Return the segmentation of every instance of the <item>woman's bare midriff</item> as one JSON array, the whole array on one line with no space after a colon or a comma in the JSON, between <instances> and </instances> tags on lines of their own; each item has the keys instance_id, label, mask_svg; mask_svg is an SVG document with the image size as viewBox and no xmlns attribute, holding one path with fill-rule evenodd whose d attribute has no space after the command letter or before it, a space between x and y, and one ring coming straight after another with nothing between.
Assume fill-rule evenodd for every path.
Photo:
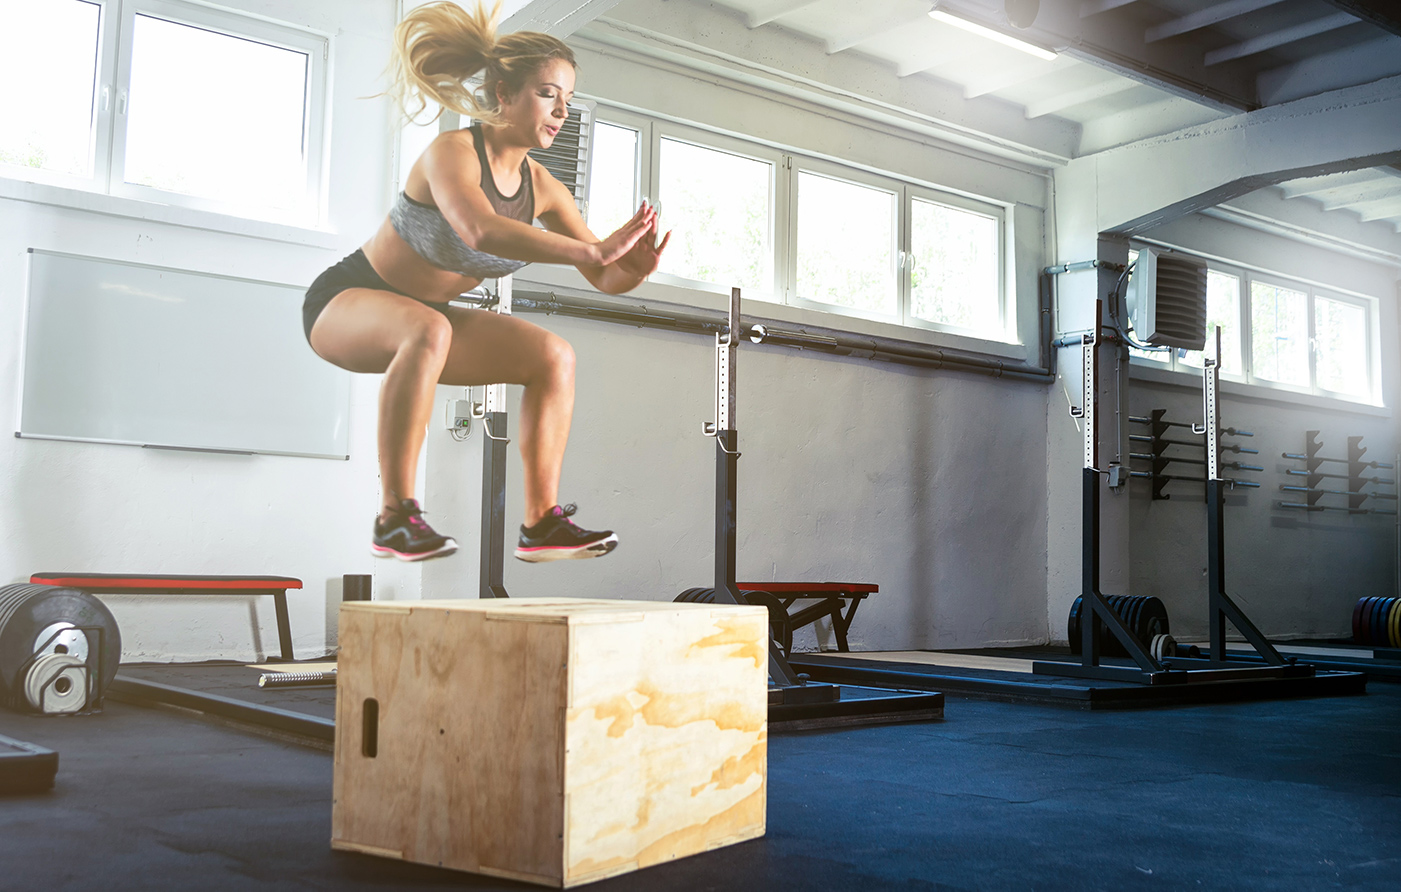
<instances>
[{"instance_id":1,"label":"woman's bare midriff","mask_svg":"<svg viewBox=\"0 0 1401 892\"><path fill-rule=\"evenodd\" d=\"M386 218L379 230L362 248L372 267L389 285L402 292L424 301L446 302L479 285L482 280L439 268L427 262L394 231L392 223Z\"/></svg>"}]
</instances>

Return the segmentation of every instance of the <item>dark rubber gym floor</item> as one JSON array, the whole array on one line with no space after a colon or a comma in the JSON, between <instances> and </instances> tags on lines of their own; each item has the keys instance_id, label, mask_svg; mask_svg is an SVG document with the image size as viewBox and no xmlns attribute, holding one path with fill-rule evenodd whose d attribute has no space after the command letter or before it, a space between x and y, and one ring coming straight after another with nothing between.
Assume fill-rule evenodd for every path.
<instances>
[{"instance_id":1,"label":"dark rubber gym floor","mask_svg":"<svg viewBox=\"0 0 1401 892\"><path fill-rule=\"evenodd\" d=\"M596 890L1268 889L1401 889L1401 685L1372 685L1364 696L1103 713L949 698L943 722L778 736L770 741L768 837L598 883ZM57 750L61 755L56 788L45 795L0 797L0 890L528 889L532 887L329 850L332 755L186 712L109 701L101 715L44 719L0 711L0 733Z\"/></svg>"}]
</instances>

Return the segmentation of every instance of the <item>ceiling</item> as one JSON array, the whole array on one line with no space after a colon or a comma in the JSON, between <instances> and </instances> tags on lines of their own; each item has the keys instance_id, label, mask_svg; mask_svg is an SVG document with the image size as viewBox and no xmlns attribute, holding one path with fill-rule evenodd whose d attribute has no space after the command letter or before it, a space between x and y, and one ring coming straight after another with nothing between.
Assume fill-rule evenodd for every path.
<instances>
[{"instance_id":1,"label":"ceiling","mask_svg":"<svg viewBox=\"0 0 1401 892\"><path fill-rule=\"evenodd\" d=\"M786 52L748 52L756 61L782 68L797 40L817 59L826 54L829 65L807 62L802 73L850 71L858 61L881 69L891 95L910 96L918 86L957 94L965 105L1016 112L1026 134L1049 133L1054 126L1074 133L1068 155L1080 156L1238 114L1401 74L1401 5L1389 0L1039 0L920 0L662 0L624 0L597 21L605 27L644 25L674 41L705 43L707 29L699 15L729 17L734 31L748 31L747 47L761 46L766 35ZM1378 168L1280 184L1279 195L1401 234L1401 170ZM934 8L1056 53L1045 60L931 17ZM1016 28L1008 20L1031 18L1030 27Z\"/></svg>"}]
</instances>

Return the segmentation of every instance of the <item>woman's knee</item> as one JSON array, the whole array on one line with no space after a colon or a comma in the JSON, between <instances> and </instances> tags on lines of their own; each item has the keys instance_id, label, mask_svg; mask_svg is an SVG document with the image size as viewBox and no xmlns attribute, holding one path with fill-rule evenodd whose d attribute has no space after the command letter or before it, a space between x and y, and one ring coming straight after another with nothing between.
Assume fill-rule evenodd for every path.
<instances>
[{"instance_id":1,"label":"woman's knee","mask_svg":"<svg viewBox=\"0 0 1401 892\"><path fill-rule=\"evenodd\" d=\"M572 346L563 338L549 333L542 348L541 357L543 368L548 378L556 383L573 383L576 359Z\"/></svg>"},{"instance_id":2,"label":"woman's knee","mask_svg":"<svg viewBox=\"0 0 1401 892\"><path fill-rule=\"evenodd\" d=\"M450 321L442 314L432 310L427 310L417 317L403 331L397 351L400 355L407 353L426 356L438 359L445 359L452 346L454 333Z\"/></svg>"}]
</instances>

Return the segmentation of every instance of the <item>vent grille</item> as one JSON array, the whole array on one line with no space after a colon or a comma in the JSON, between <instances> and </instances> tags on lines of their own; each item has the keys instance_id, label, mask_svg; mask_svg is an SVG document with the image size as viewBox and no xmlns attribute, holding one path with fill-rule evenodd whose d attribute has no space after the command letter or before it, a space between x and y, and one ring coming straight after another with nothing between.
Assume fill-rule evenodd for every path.
<instances>
[{"instance_id":1,"label":"vent grille","mask_svg":"<svg viewBox=\"0 0 1401 892\"><path fill-rule=\"evenodd\" d=\"M568 117L557 134L550 149L532 149L528 154L543 166L573 194L581 213L587 218L589 150L592 134L592 123L591 112L587 107L570 105Z\"/></svg>"},{"instance_id":2,"label":"vent grille","mask_svg":"<svg viewBox=\"0 0 1401 892\"><path fill-rule=\"evenodd\" d=\"M1206 316L1207 266L1203 260L1179 254L1160 253L1152 249L1142 249L1134 275L1135 299L1131 314L1134 327L1139 338L1150 345L1202 350L1206 339Z\"/></svg>"}]
</instances>

